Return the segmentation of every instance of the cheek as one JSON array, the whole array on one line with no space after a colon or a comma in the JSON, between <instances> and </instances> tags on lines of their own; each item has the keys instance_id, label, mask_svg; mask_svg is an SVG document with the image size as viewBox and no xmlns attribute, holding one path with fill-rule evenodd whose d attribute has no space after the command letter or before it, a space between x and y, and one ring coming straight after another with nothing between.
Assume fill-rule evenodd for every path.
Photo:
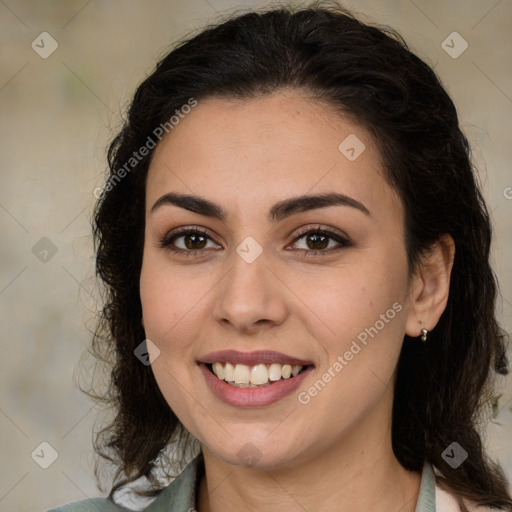
<instances>
[{"instance_id":1,"label":"cheek","mask_svg":"<svg viewBox=\"0 0 512 512\"><path fill-rule=\"evenodd\" d=\"M204 335L206 317L211 308L207 306L211 293L217 282L213 272L201 270L195 264L179 266L170 264L165 256L149 249L144 256L140 279L140 293L143 315L145 334L159 349L159 356L151 366L161 390L176 413L187 414L181 403L184 398L179 391L182 384L187 389L192 389L197 370L196 359L199 354L198 340L202 339Z\"/></svg>"},{"instance_id":2,"label":"cheek","mask_svg":"<svg viewBox=\"0 0 512 512\"><path fill-rule=\"evenodd\" d=\"M340 271L336 276L336 283L325 287L322 294L317 288L310 297L322 320L317 325L325 325L324 349L327 353L326 368L330 369L340 356L343 370L335 371L336 375L343 375L345 389L364 394L369 377L378 381L388 383L392 377L402 345L406 320L407 276L406 266L401 254L394 253L394 257L384 257L370 261L361 260L348 271Z\"/></svg>"},{"instance_id":3,"label":"cheek","mask_svg":"<svg viewBox=\"0 0 512 512\"><path fill-rule=\"evenodd\" d=\"M142 266L140 280L140 295L143 314L144 327L147 338L151 339L162 351L168 351L178 346L183 336L178 334L188 314L193 314L194 304L198 302L196 296L199 286L191 286L187 280L176 278L176 272L162 264L162 260L149 254L145 254ZM173 344L169 344L168 340L173 340Z\"/></svg>"},{"instance_id":4,"label":"cheek","mask_svg":"<svg viewBox=\"0 0 512 512\"><path fill-rule=\"evenodd\" d=\"M310 310L310 317L326 334L329 338L342 339L352 338L365 329L374 325L384 314L386 320L394 320L399 318L396 309L403 309L407 290L407 276L405 272L396 270L397 265L387 264L383 261L366 261L362 259L358 263L343 269L338 269L322 279L306 279L296 280L296 283L301 283L296 295L303 298L303 302ZM393 323L398 325L402 322L386 322L386 330ZM392 307L397 301L401 307Z\"/></svg>"},{"instance_id":5,"label":"cheek","mask_svg":"<svg viewBox=\"0 0 512 512\"><path fill-rule=\"evenodd\" d=\"M193 363L191 359L189 364L184 364L183 355L196 334L191 330L192 326L202 324L194 319L194 313L198 311L197 305L203 295L196 281L194 285L174 268L170 268L163 258L148 251L144 256L140 279L140 293L143 315L145 334L159 349L159 355L153 362L151 367L158 385L168 404L181 421L189 422L196 400L188 401L189 393L183 393L182 389L192 389L190 374Z\"/></svg>"},{"instance_id":6,"label":"cheek","mask_svg":"<svg viewBox=\"0 0 512 512\"><path fill-rule=\"evenodd\" d=\"M349 427L352 423L378 404L392 387L391 382L402 345L405 323L406 274L394 272L386 265L374 261L374 265L361 265L357 272L339 272L337 286L329 286L325 294L315 292L313 298L328 333L320 340L326 356L316 380L299 396L302 404L307 402L312 418L322 418L328 410L333 426L329 431L333 436ZM317 326L322 323L316 321Z\"/></svg>"}]
</instances>

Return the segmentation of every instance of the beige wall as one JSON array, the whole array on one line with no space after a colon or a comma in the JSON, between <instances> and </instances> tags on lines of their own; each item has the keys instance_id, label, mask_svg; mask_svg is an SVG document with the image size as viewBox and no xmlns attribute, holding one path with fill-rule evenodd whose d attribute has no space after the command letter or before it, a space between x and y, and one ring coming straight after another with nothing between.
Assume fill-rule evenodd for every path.
<instances>
[{"instance_id":1,"label":"beige wall","mask_svg":"<svg viewBox=\"0 0 512 512\"><path fill-rule=\"evenodd\" d=\"M0 198L1 257L0 289L2 337L0 421L0 511L41 511L52 505L99 495L92 473L91 429L95 414L88 401L73 385L73 369L90 338L85 321L90 321L95 307L92 276L93 257L89 221L95 187L101 185L105 164L105 147L134 88L174 39L218 16L216 12L240 6L263 6L266 2L218 0L162 1L107 0L57 1L7 0L0 2L0 171L1 175ZM512 329L512 274L511 270L512 186L512 145L510 141L512 105L512 4L508 1L379 0L344 3L370 19L397 27L416 52L434 66L459 108L461 123L474 148L475 157L480 167L485 194L494 218L496 236L494 260L503 296L500 314L507 331ZM487 444L512 477L512 387L509 380L499 417L501 426L489 425ZM46 30L58 42L58 49L45 60L33 50L30 43ZM451 58L440 45L455 30L470 44L461 57ZM30 455L43 442L48 442L59 454L49 469L42 469ZM39 51L50 51L49 39ZM48 461L49 448L42 448Z\"/></svg>"}]
</instances>

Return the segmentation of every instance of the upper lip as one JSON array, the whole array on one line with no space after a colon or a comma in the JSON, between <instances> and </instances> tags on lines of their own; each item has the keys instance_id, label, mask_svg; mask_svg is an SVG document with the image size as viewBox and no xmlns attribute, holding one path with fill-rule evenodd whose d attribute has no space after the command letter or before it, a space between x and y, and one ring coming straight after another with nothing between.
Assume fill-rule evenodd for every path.
<instances>
[{"instance_id":1,"label":"upper lip","mask_svg":"<svg viewBox=\"0 0 512 512\"><path fill-rule=\"evenodd\" d=\"M249 366L254 366L258 364L284 364L304 366L312 365L312 362L304 360L275 351L263 350L248 352L242 352L234 350L225 350L213 352L201 358L199 362L207 364L212 364L216 362L227 362L235 364L243 364Z\"/></svg>"}]
</instances>

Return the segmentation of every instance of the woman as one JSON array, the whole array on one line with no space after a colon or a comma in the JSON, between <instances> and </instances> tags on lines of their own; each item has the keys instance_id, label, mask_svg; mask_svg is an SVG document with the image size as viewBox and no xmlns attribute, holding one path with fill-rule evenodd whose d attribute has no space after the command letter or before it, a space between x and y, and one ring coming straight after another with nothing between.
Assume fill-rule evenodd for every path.
<instances>
[{"instance_id":1,"label":"woman","mask_svg":"<svg viewBox=\"0 0 512 512\"><path fill-rule=\"evenodd\" d=\"M432 69L409 51L403 39L391 29L365 25L336 4L299 9L284 8L245 14L208 28L170 52L136 91L125 126L109 148L110 176L100 196L95 215L98 272L107 286L108 298L93 346L99 358L112 360L110 392L104 400L115 407L117 418L97 437L97 450L119 467L109 498L82 501L55 510L124 510L113 499L127 484L146 477L147 511L302 510L410 512L511 509L512 502L502 470L485 456L478 429L492 402L491 374L508 372L502 333L495 316L496 282L489 264L491 233L488 214L469 157L469 144L459 128L456 109ZM201 451L169 486L158 481L158 470L176 476L166 450L176 450L175 459L183 462L187 441L196 439Z\"/></svg>"}]
</instances>

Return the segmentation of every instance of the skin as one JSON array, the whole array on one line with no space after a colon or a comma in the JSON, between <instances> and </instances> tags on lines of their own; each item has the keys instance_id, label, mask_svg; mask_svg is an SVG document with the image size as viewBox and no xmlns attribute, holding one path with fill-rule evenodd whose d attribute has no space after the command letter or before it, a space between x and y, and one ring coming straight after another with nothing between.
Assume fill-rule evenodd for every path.
<instances>
[{"instance_id":1,"label":"skin","mask_svg":"<svg viewBox=\"0 0 512 512\"><path fill-rule=\"evenodd\" d=\"M191 434L201 442L207 472L198 489L198 511L367 510L414 512L421 475L402 468L391 449L391 416L395 371L404 335L419 336L422 328L433 329L446 305L454 246L449 235L442 238L415 274L409 275L404 240L404 213L400 199L383 177L381 156L369 133L351 119L343 118L297 91L285 90L249 101L213 98L202 100L156 148L148 173L146 196L146 231L140 287L145 335L161 350L151 367L166 401ZM233 407L220 401L209 389L196 361L210 352L225 349L244 351L273 350L314 362L315 368L296 392L271 405L254 409ZM349 206L333 206L298 213L274 223L266 218L273 203L295 196L336 191L363 203L371 215ZM297 401L298 392L307 391L351 346L352 341L397 302L403 307L325 387L305 405ZM168 204L151 211L155 202L168 191L199 195L222 206L229 214L224 222ZM160 240L178 227L206 228L210 238L199 256L177 254L159 245ZM297 239L299 228L319 226L347 236L352 244L320 256L304 252L320 251L308 236ZM251 264L240 257L235 248L249 235L261 245L262 254ZM358 159L350 162L337 147L351 133L366 145ZM239 452L250 443L258 448L255 465L245 468ZM174 239L174 245L191 252L199 249L186 249L184 237ZM327 251L340 245L330 238Z\"/></svg>"}]
</instances>

